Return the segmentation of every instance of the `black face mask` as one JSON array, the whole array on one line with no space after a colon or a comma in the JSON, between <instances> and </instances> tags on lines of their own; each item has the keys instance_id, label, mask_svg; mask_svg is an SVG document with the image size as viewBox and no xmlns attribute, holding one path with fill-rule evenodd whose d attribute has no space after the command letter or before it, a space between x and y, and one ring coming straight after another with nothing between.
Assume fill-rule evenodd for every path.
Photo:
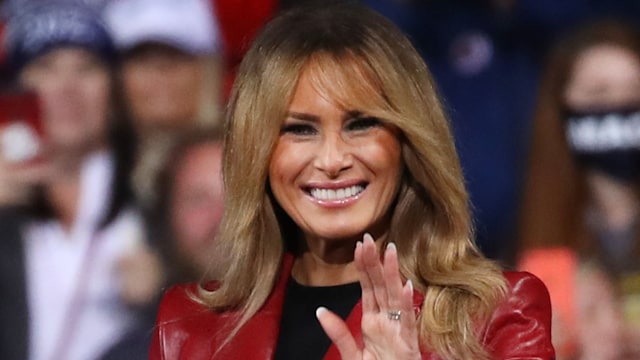
<instances>
[{"instance_id":1,"label":"black face mask","mask_svg":"<svg viewBox=\"0 0 640 360\"><path fill-rule=\"evenodd\" d=\"M567 117L565 134L570 148L574 156L583 167L599 171L621 182L630 183L640 179L640 108L636 107L621 110L615 109L585 113L570 113Z\"/></svg>"}]
</instances>

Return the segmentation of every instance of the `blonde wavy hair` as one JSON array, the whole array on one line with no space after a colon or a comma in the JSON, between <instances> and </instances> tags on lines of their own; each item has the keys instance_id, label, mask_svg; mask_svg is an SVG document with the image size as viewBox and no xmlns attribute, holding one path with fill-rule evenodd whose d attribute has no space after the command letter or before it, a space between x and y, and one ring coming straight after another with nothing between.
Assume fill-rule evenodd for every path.
<instances>
[{"instance_id":1,"label":"blonde wavy hair","mask_svg":"<svg viewBox=\"0 0 640 360\"><path fill-rule=\"evenodd\" d=\"M225 122L225 141L224 174L226 190L225 212L216 242L222 252L229 255L222 267L224 274L216 291L200 290L200 300L212 308L219 310L236 309L240 315L231 336L259 310L273 289L291 233L291 220L282 214L268 187L269 162L299 76L303 70L308 70L316 88L348 109L363 109L366 114L377 117L399 129L405 171L394 208L387 241L396 243L403 277L412 280L416 289L426 295L419 319L419 328L422 346L447 359L488 358L479 338L479 328L488 318L505 291L505 281L498 266L484 258L474 243L467 193L448 122L426 65L408 39L389 21L373 11L359 5L345 4L329 6L324 4L313 8L298 8L282 14L268 24L244 58L231 97Z\"/></svg>"}]
</instances>

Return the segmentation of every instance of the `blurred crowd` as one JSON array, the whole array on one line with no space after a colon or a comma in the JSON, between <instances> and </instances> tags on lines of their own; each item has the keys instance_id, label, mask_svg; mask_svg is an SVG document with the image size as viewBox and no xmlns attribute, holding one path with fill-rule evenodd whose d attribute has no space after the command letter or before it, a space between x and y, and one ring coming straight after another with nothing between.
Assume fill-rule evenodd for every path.
<instances>
[{"instance_id":1,"label":"blurred crowd","mask_svg":"<svg viewBox=\"0 0 640 360\"><path fill-rule=\"evenodd\" d=\"M1 5L0 92L0 359L62 360L117 359L145 359L161 291L178 282L214 280L220 271L215 260L226 255L211 250L224 205L222 166L225 109L237 69L250 42L273 15L307 0L4 0ZM541 278L549 288L553 307L553 337L558 359L640 359L640 2L631 0L361 0L394 21L410 36L430 67L450 117L474 209L477 240L484 253L507 267L528 270Z\"/></svg>"}]
</instances>

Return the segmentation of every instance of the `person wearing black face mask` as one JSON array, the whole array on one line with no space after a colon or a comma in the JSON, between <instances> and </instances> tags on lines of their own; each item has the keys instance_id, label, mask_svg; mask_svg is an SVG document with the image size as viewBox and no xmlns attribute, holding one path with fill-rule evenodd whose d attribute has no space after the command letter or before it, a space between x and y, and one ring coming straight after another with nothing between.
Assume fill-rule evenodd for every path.
<instances>
[{"instance_id":1,"label":"person wearing black face mask","mask_svg":"<svg viewBox=\"0 0 640 360\"><path fill-rule=\"evenodd\" d=\"M633 104L628 106L569 112L566 119L566 135L569 148L580 166L600 172L614 180L627 184L631 184L640 179L640 104Z\"/></svg>"},{"instance_id":2,"label":"person wearing black face mask","mask_svg":"<svg viewBox=\"0 0 640 360\"><path fill-rule=\"evenodd\" d=\"M608 20L583 25L558 43L551 54L541 81L532 140L529 166L520 214L519 268L533 272L544 280L549 288L554 310L554 330L553 337L558 359L635 359L640 357L640 259L640 36L636 29L620 21Z\"/></svg>"}]
</instances>

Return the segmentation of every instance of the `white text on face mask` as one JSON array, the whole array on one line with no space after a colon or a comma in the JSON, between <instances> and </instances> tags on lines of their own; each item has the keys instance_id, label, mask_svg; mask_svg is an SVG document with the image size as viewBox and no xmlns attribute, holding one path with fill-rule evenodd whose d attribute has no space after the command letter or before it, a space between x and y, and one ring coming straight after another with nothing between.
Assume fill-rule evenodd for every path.
<instances>
[{"instance_id":1,"label":"white text on face mask","mask_svg":"<svg viewBox=\"0 0 640 360\"><path fill-rule=\"evenodd\" d=\"M640 149L640 111L625 115L617 113L598 115L589 115L581 117L573 117L569 119L566 130L566 135L570 146L574 151L582 153L601 152L630 149Z\"/></svg>"}]
</instances>

